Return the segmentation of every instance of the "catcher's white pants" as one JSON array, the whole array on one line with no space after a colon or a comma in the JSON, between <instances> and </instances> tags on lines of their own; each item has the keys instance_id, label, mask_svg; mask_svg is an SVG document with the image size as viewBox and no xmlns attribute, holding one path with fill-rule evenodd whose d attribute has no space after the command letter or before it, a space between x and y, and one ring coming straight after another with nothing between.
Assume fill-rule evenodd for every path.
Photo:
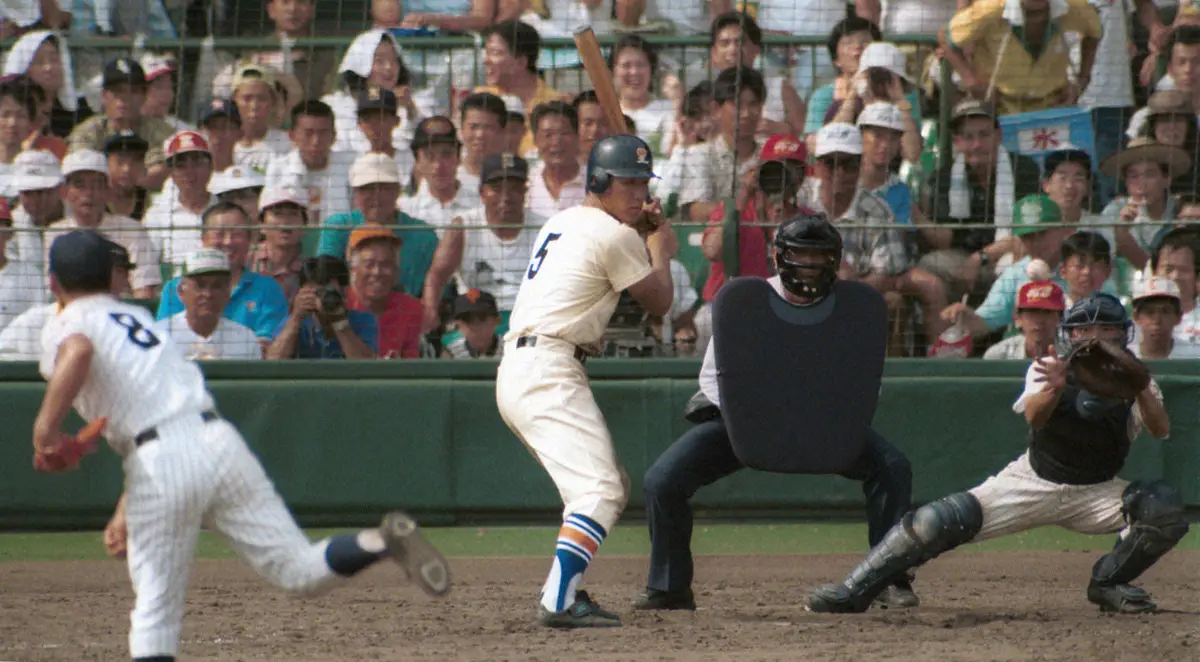
<instances>
[{"instance_id":1,"label":"catcher's white pants","mask_svg":"<svg viewBox=\"0 0 1200 662\"><path fill-rule=\"evenodd\" d=\"M589 517L611 532L626 504L629 490L629 480L617 456L605 420L594 399L584 365L573 357L574 345L540 336L536 346L518 348L511 340L504 350L496 381L497 404L503 420L532 453L554 482L564 503L564 515L579 514Z\"/></svg>"},{"instance_id":2,"label":"catcher's white pants","mask_svg":"<svg viewBox=\"0 0 1200 662\"><path fill-rule=\"evenodd\" d=\"M204 424L198 414L180 416L158 427L159 437L124 456L128 541L127 560L136 599L131 616L130 646L132 658L177 654L191 565L201 525L222 533L234 551L268 581L290 592L315 593L340 579L325 563L325 542L312 544L300 530L258 461L233 425L221 419Z\"/></svg>"},{"instance_id":3,"label":"catcher's white pants","mask_svg":"<svg viewBox=\"0 0 1200 662\"><path fill-rule=\"evenodd\" d=\"M1129 482L1119 478L1092 485L1064 485L1044 480L1035 474L1026 452L1001 471L970 491L982 505L983 525L973 542L1045 526L1057 525L1072 531L1087 534L1102 534L1120 531L1127 525L1121 510L1123 493Z\"/></svg>"}]
</instances>

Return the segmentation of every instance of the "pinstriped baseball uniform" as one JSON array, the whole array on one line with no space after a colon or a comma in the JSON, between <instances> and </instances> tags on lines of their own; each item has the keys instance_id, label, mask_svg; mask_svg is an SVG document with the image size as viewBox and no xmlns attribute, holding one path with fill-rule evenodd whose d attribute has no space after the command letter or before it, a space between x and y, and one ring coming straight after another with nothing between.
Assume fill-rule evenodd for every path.
<instances>
[{"instance_id":1,"label":"pinstriped baseball uniform","mask_svg":"<svg viewBox=\"0 0 1200 662\"><path fill-rule=\"evenodd\" d=\"M1052 481L1040 476L1031 460L1031 452L1027 451L997 474L970 491L979 501L983 512L983 527L973 540L978 541L1043 526L1056 525L1079 533L1100 534L1120 531L1126 524L1122 510L1122 496L1129 482L1117 477L1090 484L1072 484ZM1027 372L1025 390L1012 407L1015 413L1024 415L1027 399L1047 388L1045 382L1034 381L1040 376L1032 363ZM1128 418L1127 432L1130 443L1140 434L1142 423L1139 408L1135 403ZM1162 402L1162 392L1153 379L1150 386L1158 400ZM1084 440L1080 440L1079 453L1088 453Z\"/></svg>"},{"instance_id":2,"label":"pinstriped baseball uniform","mask_svg":"<svg viewBox=\"0 0 1200 662\"><path fill-rule=\"evenodd\" d=\"M327 542L312 544L299 529L259 463L233 425L221 419L201 416L215 407L198 366L184 358L175 344L151 331L155 320L142 308L121 303L108 295L93 295L72 301L44 328L40 369L46 380L52 377L59 345L69 336L84 335L94 347L89 375L73 405L85 421L107 416L105 435L111 447L123 457L128 529L128 565L136 596L129 642L133 658L176 654L192 557L202 523L222 533L236 552L267 580L289 591L316 592L338 579L326 561ZM133 440L153 428L158 436L138 447Z\"/></svg>"}]
</instances>

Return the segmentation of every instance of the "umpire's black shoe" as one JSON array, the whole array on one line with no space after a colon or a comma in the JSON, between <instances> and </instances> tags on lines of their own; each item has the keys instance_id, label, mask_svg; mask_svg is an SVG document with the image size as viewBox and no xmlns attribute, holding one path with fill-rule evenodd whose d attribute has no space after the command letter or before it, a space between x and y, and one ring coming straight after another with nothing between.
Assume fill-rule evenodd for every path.
<instances>
[{"instance_id":1,"label":"umpire's black shoe","mask_svg":"<svg viewBox=\"0 0 1200 662\"><path fill-rule=\"evenodd\" d=\"M808 611L823 613L861 613L867 611L871 604L869 600L863 600L852 595L847 587L843 584L829 584L818 587L809 595Z\"/></svg>"},{"instance_id":2,"label":"umpire's black shoe","mask_svg":"<svg viewBox=\"0 0 1200 662\"><path fill-rule=\"evenodd\" d=\"M619 616L602 608L590 599L586 591L577 591L575 602L562 611L553 613L540 604L538 622L543 626L555 628L621 627L622 623Z\"/></svg>"},{"instance_id":3,"label":"umpire's black shoe","mask_svg":"<svg viewBox=\"0 0 1200 662\"><path fill-rule=\"evenodd\" d=\"M696 610L696 605L693 592L690 588L677 591L665 591L648 588L633 601L632 606L634 610Z\"/></svg>"},{"instance_id":4,"label":"umpire's black shoe","mask_svg":"<svg viewBox=\"0 0 1200 662\"><path fill-rule=\"evenodd\" d=\"M1099 606L1101 611L1130 614L1151 613L1157 611L1157 605L1151 599L1148 593L1139 587L1127 583L1106 585L1094 581L1089 584L1087 595L1089 601Z\"/></svg>"},{"instance_id":5,"label":"umpire's black shoe","mask_svg":"<svg viewBox=\"0 0 1200 662\"><path fill-rule=\"evenodd\" d=\"M885 588L883 592L875 598L874 604L881 609L907 609L919 606L920 600L913 590L910 581L906 579L901 579Z\"/></svg>"}]
</instances>

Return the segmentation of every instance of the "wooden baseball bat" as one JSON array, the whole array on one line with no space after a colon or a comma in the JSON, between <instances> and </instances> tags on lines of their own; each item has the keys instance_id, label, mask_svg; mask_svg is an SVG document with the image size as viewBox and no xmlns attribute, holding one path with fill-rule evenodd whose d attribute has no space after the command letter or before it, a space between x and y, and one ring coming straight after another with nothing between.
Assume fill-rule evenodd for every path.
<instances>
[{"instance_id":1,"label":"wooden baseball bat","mask_svg":"<svg viewBox=\"0 0 1200 662\"><path fill-rule=\"evenodd\" d=\"M591 27L583 26L574 32L574 40L582 63L596 93L600 105L610 126L612 134L627 134L624 116L613 84L610 70L594 32Z\"/></svg>"}]
</instances>

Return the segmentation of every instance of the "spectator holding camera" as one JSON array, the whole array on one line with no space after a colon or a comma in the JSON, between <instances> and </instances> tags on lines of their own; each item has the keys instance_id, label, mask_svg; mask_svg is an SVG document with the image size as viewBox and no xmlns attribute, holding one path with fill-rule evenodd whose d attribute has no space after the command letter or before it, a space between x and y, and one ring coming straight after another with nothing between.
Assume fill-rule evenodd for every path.
<instances>
[{"instance_id":1,"label":"spectator holding camera","mask_svg":"<svg viewBox=\"0 0 1200 662\"><path fill-rule=\"evenodd\" d=\"M345 293L350 283L350 275L345 261L332 255L306 259L301 274L301 286L292 303L290 316L279 327L275 339L268 348L266 357L273 360L290 359L374 359L380 330L373 314L347 309Z\"/></svg>"},{"instance_id":2,"label":"spectator holding camera","mask_svg":"<svg viewBox=\"0 0 1200 662\"><path fill-rule=\"evenodd\" d=\"M489 293L473 288L456 297L453 309L456 329L461 336L447 344L441 354L441 358L458 359L501 358L503 351L503 344L496 330L501 321L495 298Z\"/></svg>"},{"instance_id":3,"label":"spectator holding camera","mask_svg":"<svg viewBox=\"0 0 1200 662\"><path fill-rule=\"evenodd\" d=\"M215 249L200 249L184 256L182 278L178 286L178 294L184 306L184 311L158 322L155 327L166 334L190 360L226 359L231 360L258 360L263 358L263 350L252 329L222 316L232 293L231 266L225 253Z\"/></svg>"},{"instance_id":4,"label":"spectator holding camera","mask_svg":"<svg viewBox=\"0 0 1200 662\"><path fill-rule=\"evenodd\" d=\"M351 286L346 295L347 307L352 311L360 311L374 314L378 327L378 358L389 359L402 358L409 359L420 358L421 343L422 303L415 297L393 290L400 264L401 240L389 229L365 226L352 231L350 239Z\"/></svg>"},{"instance_id":5,"label":"spectator holding camera","mask_svg":"<svg viewBox=\"0 0 1200 662\"><path fill-rule=\"evenodd\" d=\"M877 41L867 46L860 59L860 68L854 79L855 84L848 97L831 105L831 111L836 107L832 122L854 124L868 106L874 107L871 117L879 127L878 121L884 106L892 106L897 111L888 123L888 128L899 132L899 151L907 162L919 162L923 146L918 124L921 120L918 101L912 83L904 72L905 57L895 45Z\"/></svg>"}]
</instances>

